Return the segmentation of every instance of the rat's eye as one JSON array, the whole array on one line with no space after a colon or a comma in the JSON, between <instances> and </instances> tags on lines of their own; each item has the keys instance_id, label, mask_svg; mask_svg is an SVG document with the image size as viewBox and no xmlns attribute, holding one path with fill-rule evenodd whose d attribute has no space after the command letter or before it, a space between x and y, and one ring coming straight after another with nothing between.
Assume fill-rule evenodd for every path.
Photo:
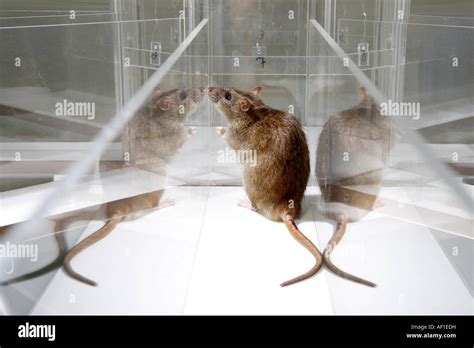
<instances>
[{"instance_id":1,"label":"rat's eye","mask_svg":"<svg viewBox=\"0 0 474 348\"><path fill-rule=\"evenodd\" d=\"M224 96L225 99L230 101L232 97L231 93L230 92L226 92Z\"/></svg>"},{"instance_id":2,"label":"rat's eye","mask_svg":"<svg viewBox=\"0 0 474 348\"><path fill-rule=\"evenodd\" d=\"M184 91L183 90L180 94L180 96L179 96L181 100L185 100L187 97L187 93Z\"/></svg>"}]
</instances>

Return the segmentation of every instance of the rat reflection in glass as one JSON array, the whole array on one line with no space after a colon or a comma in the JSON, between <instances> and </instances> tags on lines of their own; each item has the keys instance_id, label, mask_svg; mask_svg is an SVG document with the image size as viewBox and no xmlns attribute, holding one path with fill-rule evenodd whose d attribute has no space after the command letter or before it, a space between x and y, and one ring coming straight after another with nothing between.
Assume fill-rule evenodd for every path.
<instances>
[{"instance_id":1,"label":"rat reflection in glass","mask_svg":"<svg viewBox=\"0 0 474 348\"><path fill-rule=\"evenodd\" d=\"M203 88L197 89L187 88L162 91L156 87L153 94L149 100L134 116L130 123L129 129L129 138L134 157L133 166L166 177L167 166L184 144L196 131L194 127L186 128L184 124L185 120L196 111L203 98L204 92ZM67 274L76 280L92 286L97 286L96 282L82 275L74 270L71 265L73 258L90 246L107 236L121 221L136 219L153 210L169 206L175 203L170 200L159 202L165 190L158 190L106 203L106 221L104 226L80 242L68 252L64 234L67 227L72 221L91 219L90 212L88 217L82 212L75 212L53 218L55 223L54 232L58 247L58 255L53 262L38 270L0 283L3 286L34 278L53 270L62 264ZM0 230L1 234L7 234L10 226L3 226Z\"/></svg>"}]
</instances>

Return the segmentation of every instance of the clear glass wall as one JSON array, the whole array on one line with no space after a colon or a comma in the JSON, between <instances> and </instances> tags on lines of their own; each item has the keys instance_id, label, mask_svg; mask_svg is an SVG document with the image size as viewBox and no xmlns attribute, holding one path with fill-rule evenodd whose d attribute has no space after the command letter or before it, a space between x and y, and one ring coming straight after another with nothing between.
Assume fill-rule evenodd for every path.
<instances>
[{"instance_id":1,"label":"clear glass wall","mask_svg":"<svg viewBox=\"0 0 474 348\"><path fill-rule=\"evenodd\" d=\"M2 245L28 245L39 252L36 258L1 257L3 280L12 279L52 264L52 270L0 288L5 313L48 313L261 314L472 313L472 239L474 67L474 13L468 1L441 1L437 7L425 0L284 0L121 0L107 1L4 0L0 4L0 236ZM284 227L250 212L235 210L233 203L243 194L241 165L220 157L230 146L216 134L216 127L228 125L203 93L208 86L231 87L249 91L262 85L264 103L295 116L304 126L311 154L311 171L300 228L323 250L334 230L334 222L321 213L321 199L315 171L318 139L324 124L334 115L357 105L361 99L358 90L361 85L389 109L399 138L388 156L378 198L382 206L348 226L346 235L332 257L341 268L378 284L376 289L364 288L325 271L289 290L278 288L279 280L307 266L308 259L284 231ZM108 211L111 202L161 191L159 202L175 201L174 208L139 207L135 210L153 212L117 226L117 231L73 260L73 268L100 284L94 288L72 280L60 269L62 261L56 236L64 236L69 249L112 219ZM146 116L170 106L158 103L168 92L183 109L177 108L177 123L164 125ZM304 299L316 289L320 298L306 308L285 296ZM155 143L144 136L169 127ZM127 305L116 306L124 296L131 299ZM229 275L211 276L223 270L232 270ZM383 139L394 137L394 133L385 132ZM280 307L271 307L274 302L285 303ZM125 283L121 292L112 290ZM162 160L154 161L158 150Z\"/></svg>"}]
</instances>

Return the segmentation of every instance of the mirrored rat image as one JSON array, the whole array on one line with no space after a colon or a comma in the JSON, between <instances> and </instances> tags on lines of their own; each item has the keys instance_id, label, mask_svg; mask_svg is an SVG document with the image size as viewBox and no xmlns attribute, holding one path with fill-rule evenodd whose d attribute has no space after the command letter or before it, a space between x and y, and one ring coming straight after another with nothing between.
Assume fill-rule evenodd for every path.
<instances>
[{"instance_id":1,"label":"mirrored rat image","mask_svg":"<svg viewBox=\"0 0 474 348\"><path fill-rule=\"evenodd\" d=\"M390 152L400 135L398 131L394 128L389 117L381 115L380 108L364 87L359 87L359 93L361 100L359 104L347 110L339 112L330 118L323 126L318 142L316 161L316 175L321 192L323 202L320 206L322 213L338 222L333 236L323 252L324 262L331 271L342 277L372 287L376 287L373 283L347 273L335 266L330 257L331 253L344 236L347 223L359 220L370 211L377 207L377 195L381 185L383 170Z\"/></svg>"},{"instance_id":2,"label":"mirrored rat image","mask_svg":"<svg viewBox=\"0 0 474 348\"><path fill-rule=\"evenodd\" d=\"M130 141L136 157L133 165L139 169L149 171L155 174L166 176L166 168L170 161L176 156L183 145L197 130L193 127L185 128L184 121L197 110L198 104L203 100L204 92L203 88L185 88L162 91L157 87L147 103L139 110L131 121L129 127ZM0 286L5 286L37 277L53 270L62 264L66 273L71 277L87 285L97 286L96 282L82 275L73 268L72 263L73 259L86 249L111 233L119 222L134 220L154 210L174 205L174 200L160 201L165 190L159 190L106 203L106 221L104 226L81 241L68 251L64 234L67 230L68 225L75 221L91 219L93 215L89 212L82 212L72 213L54 218L54 234L58 247L58 255L53 262L36 271L0 282ZM3 226L0 233L7 234L11 226Z\"/></svg>"}]
</instances>

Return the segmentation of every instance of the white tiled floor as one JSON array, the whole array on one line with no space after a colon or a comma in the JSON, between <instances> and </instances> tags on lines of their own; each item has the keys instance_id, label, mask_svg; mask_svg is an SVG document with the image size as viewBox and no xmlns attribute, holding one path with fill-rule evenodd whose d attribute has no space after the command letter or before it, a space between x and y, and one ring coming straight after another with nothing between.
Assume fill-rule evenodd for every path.
<instances>
[{"instance_id":1,"label":"white tiled floor","mask_svg":"<svg viewBox=\"0 0 474 348\"><path fill-rule=\"evenodd\" d=\"M77 271L98 282L98 287L91 287L70 279L62 270L57 273L41 297L33 311L34 314L178 314L183 312L188 284L196 251L209 189L205 188L181 188L167 190L164 197L176 199L176 206L159 210L134 221L120 223L110 235L78 256L72 263ZM96 228L88 228L83 237L93 232Z\"/></svg>"},{"instance_id":2,"label":"white tiled floor","mask_svg":"<svg viewBox=\"0 0 474 348\"><path fill-rule=\"evenodd\" d=\"M349 225L343 241L336 249L333 255L334 262L348 272L360 276L376 283L378 288L371 289L346 281L332 274L328 274L328 284L335 314L341 314L472 314L474 309L471 295L434 238L428 228L373 213L364 220ZM327 223L317 222L318 235L323 243L327 243L334 228Z\"/></svg>"},{"instance_id":3,"label":"white tiled floor","mask_svg":"<svg viewBox=\"0 0 474 348\"><path fill-rule=\"evenodd\" d=\"M339 278L323 269L316 277L287 288L280 288L280 283L309 269L314 259L287 232L284 224L270 221L255 213L235 205L236 200L244 197L243 187L178 187L168 190L165 196L176 199L176 206L157 211L136 221L123 223L108 237L79 256L74 262L75 269L99 282L99 287L92 288L72 280L61 271L57 273L37 303L33 314L271 314L359 314L401 313L416 314L473 313L473 300L468 290L427 227L399 220L390 205L368 215L362 221L350 224L345 237L334 253L333 259L341 268L377 283L375 290ZM333 230L332 223L320 216L314 208L318 190L312 187L307 190L304 213L298 224L301 230L321 248L326 244Z\"/></svg>"},{"instance_id":4,"label":"white tiled floor","mask_svg":"<svg viewBox=\"0 0 474 348\"><path fill-rule=\"evenodd\" d=\"M332 314L331 304L325 274L321 273L316 277L296 285L281 289L279 284L310 269L314 262L313 257L296 242L292 239L283 223L273 222L249 210L239 207L235 204L238 199L245 197L243 188L212 188L210 194L192 279L185 310L187 314ZM318 245L311 209L306 209L298 227Z\"/></svg>"}]
</instances>

